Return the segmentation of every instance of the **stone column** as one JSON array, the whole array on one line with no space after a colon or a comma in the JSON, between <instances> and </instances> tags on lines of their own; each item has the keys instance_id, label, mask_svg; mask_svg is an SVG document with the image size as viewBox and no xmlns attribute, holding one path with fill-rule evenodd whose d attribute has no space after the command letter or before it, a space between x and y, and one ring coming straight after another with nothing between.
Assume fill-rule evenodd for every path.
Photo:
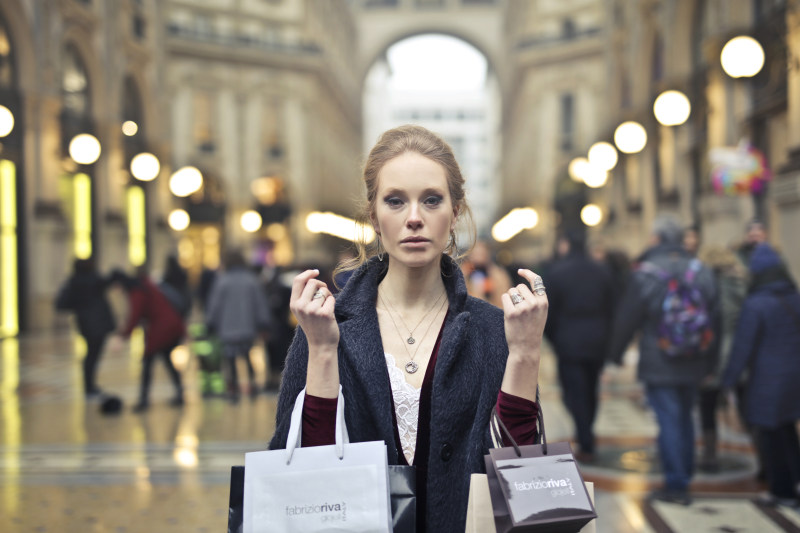
<instances>
[{"instance_id":1,"label":"stone column","mask_svg":"<svg viewBox=\"0 0 800 533\"><path fill-rule=\"evenodd\" d=\"M777 232L779 239L784 245L782 251L795 279L800 279L800 246L797 245L796 232L800 224L800 7L795 2L787 6L787 35L786 39L788 67L787 74L787 99L788 133L787 145L789 151L787 163L777 170L774 182L770 188L770 194L779 214L773 231Z\"/></svg>"}]
</instances>

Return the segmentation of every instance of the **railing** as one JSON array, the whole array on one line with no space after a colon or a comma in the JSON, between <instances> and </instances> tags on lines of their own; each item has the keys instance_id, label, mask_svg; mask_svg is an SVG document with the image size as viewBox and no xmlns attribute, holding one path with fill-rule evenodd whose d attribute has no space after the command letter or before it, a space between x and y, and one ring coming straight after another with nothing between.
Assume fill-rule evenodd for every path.
<instances>
[{"instance_id":1,"label":"railing","mask_svg":"<svg viewBox=\"0 0 800 533\"><path fill-rule=\"evenodd\" d=\"M603 28L596 27L576 31L568 35L562 34L556 36L538 37L533 37L522 40L514 47L518 50L521 50L559 44L564 44L575 41L600 35L603 31Z\"/></svg>"},{"instance_id":2,"label":"railing","mask_svg":"<svg viewBox=\"0 0 800 533\"><path fill-rule=\"evenodd\" d=\"M167 32L168 36L214 45L237 48L249 48L272 52L308 55L317 55L322 53L316 43L308 42L291 43L275 39L267 40L260 39L245 35L229 34L222 34L179 25L175 23L168 23Z\"/></svg>"}]
</instances>

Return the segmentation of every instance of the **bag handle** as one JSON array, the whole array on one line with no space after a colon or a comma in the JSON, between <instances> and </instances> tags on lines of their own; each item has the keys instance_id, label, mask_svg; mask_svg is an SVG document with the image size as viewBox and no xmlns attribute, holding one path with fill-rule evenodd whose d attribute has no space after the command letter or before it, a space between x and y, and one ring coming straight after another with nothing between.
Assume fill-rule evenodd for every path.
<instances>
[{"instance_id":1,"label":"bag handle","mask_svg":"<svg viewBox=\"0 0 800 533\"><path fill-rule=\"evenodd\" d=\"M520 448L501 419L495 406L492 411L490 422L490 429L492 437L496 443L498 448L503 448L503 436L505 436L511 443L518 458L522 456ZM543 454L547 456L547 445L543 415L543 411L541 405L538 385L537 384L535 401L537 405L537 421L540 431L536 444L541 444Z\"/></svg>"},{"instance_id":2,"label":"bag handle","mask_svg":"<svg viewBox=\"0 0 800 533\"><path fill-rule=\"evenodd\" d=\"M304 387L297 396L291 416L289 430L287 438L286 457L286 465L290 464L294 451L297 447L301 447L302 437L302 415L306 388ZM344 413L344 401L341 384L339 390L337 404L335 430L335 453L339 460L343 460L344 450L344 445L349 443L349 437L345 422Z\"/></svg>"}]
</instances>

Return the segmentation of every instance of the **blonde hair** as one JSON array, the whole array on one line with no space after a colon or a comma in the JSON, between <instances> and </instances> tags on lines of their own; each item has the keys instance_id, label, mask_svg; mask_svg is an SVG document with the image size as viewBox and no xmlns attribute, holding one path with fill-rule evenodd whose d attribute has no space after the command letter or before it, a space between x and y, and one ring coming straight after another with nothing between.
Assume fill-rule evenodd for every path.
<instances>
[{"instance_id":1,"label":"blonde hair","mask_svg":"<svg viewBox=\"0 0 800 533\"><path fill-rule=\"evenodd\" d=\"M388 162L405 153L417 153L441 165L444 169L452 204L456 211L458 220L466 224L469 235L469 242L465 254L474 246L476 232L470 209L467 203L464 186L465 182L451 147L438 135L423 127L416 125L405 125L385 131L371 150L363 168L363 178L366 189L366 201L362 206L358 221L366 225L371 225L376 206L379 173ZM380 252L380 240L376 239L371 244L356 241L357 256L338 265L335 270L335 274L355 269ZM451 230L450 241L445 252L456 260L464 256L458 252L455 231Z\"/></svg>"}]
</instances>

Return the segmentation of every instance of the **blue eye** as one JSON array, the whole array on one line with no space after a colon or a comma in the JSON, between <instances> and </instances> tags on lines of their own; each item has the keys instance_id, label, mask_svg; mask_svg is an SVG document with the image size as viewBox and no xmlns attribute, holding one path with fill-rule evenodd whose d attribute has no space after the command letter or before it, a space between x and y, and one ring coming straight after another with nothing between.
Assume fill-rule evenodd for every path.
<instances>
[{"instance_id":1,"label":"blue eye","mask_svg":"<svg viewBox=\"0 0 800 533\"><path fill-rule=\"evenodd\" d=\"M437 206L442 203L443 199L441 196L435 195L429 197L425 199L425 204L429 206Z\"/></svg>"},{"instance_id":2,"label":"blue eye","mask_svg":"<svg viewBox=\"0 0 800 533\"><path fill-rule=\"evenodd\" d=\"M386 204L390 207L398 207L402 205L402 200L396 197L389 197L384 200Z\"/></svg>"}]
</instances>

